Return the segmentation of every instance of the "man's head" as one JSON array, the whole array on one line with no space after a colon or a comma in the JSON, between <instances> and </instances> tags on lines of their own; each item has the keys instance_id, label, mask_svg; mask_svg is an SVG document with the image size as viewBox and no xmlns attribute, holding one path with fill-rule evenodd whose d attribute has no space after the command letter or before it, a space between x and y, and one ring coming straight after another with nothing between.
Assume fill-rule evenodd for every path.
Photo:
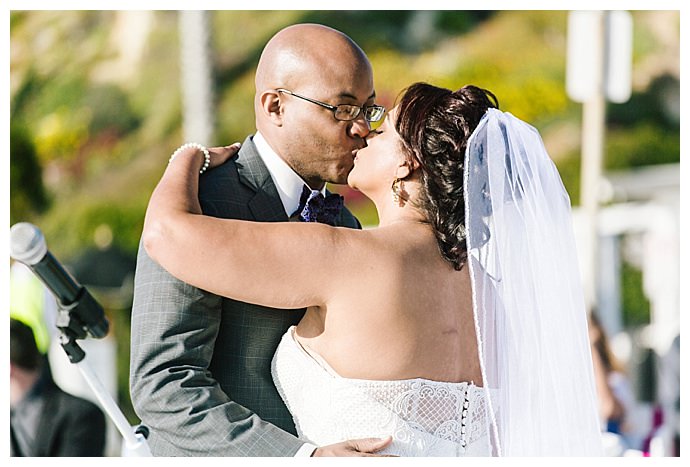
<instances>
[{"instance_id":1,"label":"man's head","mask_svg":"<svg viewBox=\"0 0 690 467\"><path fill-rule=\"evenodd\" d=\"M31 327L16 319L10 318L10 403L13 405L20 401L39 377L43 362L43 357L37 347L33 331Z\"/></svg>"},{"instance_id":2,"label":"man's head","mask_svg":"<svg viewBox=\"0 0 690 467\"><path fill-rule=\"evenodd\" d=\"M372 67L363 51L349 37L338 31L318 24L299 24L282 29L270 40L264 49L257 67L255 105L257 128L276 152L313 188L319 188L326 182L342 184L346 182L356 151L366 145L364 138L370 133L364 110L352 121L337 120L334 111L310 100L333 106L348 104L364 107L373 105L375 96Z\"/></svg>"},{"instance_id":3,"label":"man's head","mask_svg":"<svg viewBox=\"0 0 690 467\"><path fill-rule=\"evenodd\" d=\"M38 370L41 364L42 357L37 347L33 332L31 327L16 319L10 317L10 361L12 365L28 371Z\"/></svg>"}]
</instances>

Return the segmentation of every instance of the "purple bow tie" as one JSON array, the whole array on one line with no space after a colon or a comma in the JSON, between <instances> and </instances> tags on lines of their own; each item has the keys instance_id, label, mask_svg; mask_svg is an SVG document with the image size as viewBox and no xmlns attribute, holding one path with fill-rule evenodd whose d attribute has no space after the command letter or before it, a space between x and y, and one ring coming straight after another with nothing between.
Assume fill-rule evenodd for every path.
<instances>
[{"instance_id":1,"label":"purple bow tie","mask_svg":"<svg viewBox=\"0 0 690 467\"><path fill-rule=\"evenodd\" d=\"M333 225L343 206L343 197L337 194L330 194L325 197L319 190L311 190L306 184L303 188L299 206L296 212L299 216L299 220L305 222L318 222Z\"/></svg>"}]
</instances>

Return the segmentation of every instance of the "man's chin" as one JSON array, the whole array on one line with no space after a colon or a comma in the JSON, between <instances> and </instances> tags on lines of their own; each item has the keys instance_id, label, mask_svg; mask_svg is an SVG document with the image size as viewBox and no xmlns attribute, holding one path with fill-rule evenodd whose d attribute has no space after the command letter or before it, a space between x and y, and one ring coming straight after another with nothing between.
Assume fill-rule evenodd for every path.
<instances>
[{"instance_id":1,"label":"man's chin","mask_svg":"<svg viewBox=\"0 0 690 467\"><path fill-rule=\"evenodd\" d=\"M342 185L348 185L349 183L349 177L350 171L348 170L347 172L343 172L336 175L330 180L328 182L333 184Z\"/></svg>"}]
</instances>

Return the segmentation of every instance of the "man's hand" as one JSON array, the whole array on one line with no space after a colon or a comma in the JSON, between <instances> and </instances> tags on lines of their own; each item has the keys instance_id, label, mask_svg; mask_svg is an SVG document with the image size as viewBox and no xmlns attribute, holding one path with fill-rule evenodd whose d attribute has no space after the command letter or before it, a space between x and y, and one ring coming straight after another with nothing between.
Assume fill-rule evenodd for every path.
<instances>
[{"instance_id":1,"label":"man's hand","mask_svg":"<svg viewBox=\"0 0 690 467\"><path fill-rule=\"evenodd\" d=\"M392 436L384 438L369 438L350 440L339 443L317 448L312 455L312 457L338 456L341 457L378 457L383 455L374 454L392 443Z\"/></svg>"}]
</instances>

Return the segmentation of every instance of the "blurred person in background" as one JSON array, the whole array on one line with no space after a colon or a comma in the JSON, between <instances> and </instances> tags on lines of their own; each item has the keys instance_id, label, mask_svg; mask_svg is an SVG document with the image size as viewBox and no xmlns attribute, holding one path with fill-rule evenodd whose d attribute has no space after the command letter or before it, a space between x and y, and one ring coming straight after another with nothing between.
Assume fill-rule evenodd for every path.
<instances>
[{"instance_id":1,"label":"blurred person in background","mask_svg":"<svg viewBox=\"0 0 690 467\"><path fill-rule=\"evenodd\" d=\"M239 145L213 148L184 147L173 156L148 205L142 239L149 256L176 277L211 292L246 302L280 308L286 316L295 316L294 309L308 308L302 319L284 334L273 359L273 381L290 410L302 439L320 446L347 439L393 435L394 442L380 453L410 456L601 455L601 441L584 302L579 277L568 195L536 129L498 108L492 93L472 85L453 91L418 82L407 89L381 126L366 136L366 146L353 153L354 167L347 177L348 184L373 201L381 224L368 230L347 229L313 222L252 222L203 216L197 190L226 161L235 159ZM273 126L289 125L303 103L295 100L294 93L280 93L271 109ZM210 317L206 310L197 310L200 319ZM192 422L198 415L191 411L185 416Z\"/></svg>"},{"instance_id":2,"label":"blurred person in background","mask_svg":"<svg viewBox=\"0 0 690 467\"><path fill-rule=\"evenodd\" d=\"M47 358L38 351L32 328L18 320L10 318L10 448L11 456L24 457L91 457L104 455L106 430L105 417L101 409L91 402L71 395L61 390L53 381Z\"/></svg>"},{"instance_id":3,"label":"blurred person in background","mask_svg":"<svg viewBox=\"0 0 690 467\"><path fill-rule=\"evenodd\" d=\"M628 378L622 365L615 356L611 348L608 337L596 313L590 311L588 325L599 407L599 411L607 454L611 456L620 456L630 447L625 435L627 431L626 417L634 403L634 395Z\"/></svg>"},{"instance_id":4,"label":"blurred person in background","mask_svg":"<svg viewBox=\"0 0 690 467\"><path fill-rule=\"evenodd\" d=\"M292 418L271 380L271 360L282 335L303 316L304 310L283 310L224 298L180 281L150 259L144 248L140 246L136 268L131 337L130 390L135 411L150 431L149 444L155 456L266 456L359 455L373 452L385 446L386 440L369 440L318 448L299 439ZM359 230L360 222L346 209L340 210L342 197L326 192L325 183L344 184L353 165L353 153L364 146L371 124L384 116L384 108L376 106L372 67L363 50L343 33L319 24L298 24L279 31L265 46L256 69L255 117L257 132L246 139L237 157L203 177L198 196L204 213L215 217L281 223L300 217L308 201L328 206L318 216L310 210L313 220Z\"/></svg>"},{"instance_id":5,"label":"blurred person in background","mask_svg":"<svg viewBox=\"0 0 690 467\"><path fill-rule=\"evenodd\" d=\"M658 379L658 400L654 408L652 428L643 445L643 450L650 456L669 456L680 457L680 335L676 335L667 352L659 358Z\"/></svg>"}]
</instances>

